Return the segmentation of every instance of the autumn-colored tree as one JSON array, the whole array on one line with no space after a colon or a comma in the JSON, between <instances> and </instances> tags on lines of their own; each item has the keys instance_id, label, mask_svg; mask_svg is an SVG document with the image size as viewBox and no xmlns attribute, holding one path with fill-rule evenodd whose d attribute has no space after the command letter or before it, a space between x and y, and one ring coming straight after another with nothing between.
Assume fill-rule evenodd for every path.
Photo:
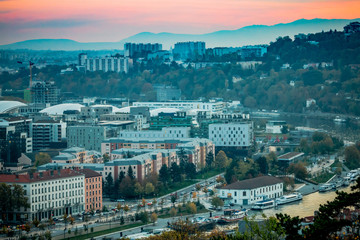
<instances>
[{"instance_id":1,"label":"autumn-colored tree","mask_svg":"<svg viewBox=\"0 0 360 240\"><path fill-rule=\"evenodd\" d=\"M175 209L174 207L170 209L169 213L171 217L175 217L177 213L176 207Z\"/></svg>"},{"instance_id":2,"label":"autumn-colored tree","mask_svg":"<svg viewBox=\"0 0 360 240\"><path fill-rule=\"evenodd\" d=\"M196 203L190 202L187 204L187 211L192 214L196 214L197 210L197 208L195 204Z\"/></svg>"},{"instance_id":3,"label":"autumn-colored tree","mask_svg":"<svg viewBox=\"0 0 360 240\"><path fill-rule=\"evenodd\" d=\"M49 154L40 152L35 155L35 166L37 167L51 162L51 158Z\"/></svg>"},{"instance_id":4,"label":"autumn-colored tree","mask_svg":"<svg viewBox=\"0 0 360 240\"><path fill-rule=\"evenodd\" d=\"M156 213L154 212L153 212L150 217L151 218L151 222L153 222L154 226L156 222L158 217Z\"/></svg>"},{"instance_id":5,"label":"autumn-colored tree","mask_svg":"<svg viewBox=\"0 0 360 240\"><path fill-rule=\"evenodd\" d=\"M214 164L216 169L224 169L228 167L230 163L230 162L227 156L224 151L220 150L222 151L219 151L215 158Z\"/></svg>"}]
</instances>

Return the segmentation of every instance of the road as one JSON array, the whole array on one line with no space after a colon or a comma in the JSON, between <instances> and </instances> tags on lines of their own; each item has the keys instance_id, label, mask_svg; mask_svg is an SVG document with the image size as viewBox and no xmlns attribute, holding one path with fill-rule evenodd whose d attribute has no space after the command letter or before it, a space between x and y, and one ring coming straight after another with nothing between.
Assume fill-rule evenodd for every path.
<instances>
[{"instance_id":1,"label":"road","mask_svg":"<svg viewBox=\"0 0 360 240\"><path fill-rule=\"evenodd\" d=\"M125 204L129 206L130 210L126 213L117 213L112 212L111 214L104 216L91 217L88 222L83 222L78 215L75 218L75 224L73 225L67 224L66 236L69 228L74 232L76 228L79 231L83 231L84 225L88 226L88 229L106 225L110 226L112 223L114 227L116 223L118 226L121 214L124 216L134 215L137 211L138 202L142 200L136 200L134 201L126 201ZM219 175L223 176L223 173L210 178L203 180L201 180L197 183L176 191L178 197L177 202L179 205L184 200L187 202L191 200L191 195L190 193L194 191L197 184L202 185L202 188L206 186L209 190L215 187L216 181L216 177ZM164 203L163 208L168 208L172 206L171 200L171 196L173 192L155 199L157 200L157 206L145 206L145 211L152 211L154 207L160 208L161 199L164 199ZM58 222L55 228L51 230L53 236L61 236L64 234L65 224L62 222ZM210 208L210 204L205 200L206 198L205 193L201 192L197 194L197 198L199 197L200 201L204 204L206 208ZM167 227L167 220L159 219L157 225L153 227L155 228ZM115 202L105 201L104 206L108 207L109 210L117 207L117 203ZM136 229L124 231L129 233L135 232L139 232L141 228L134 228ZM209 212L204 215L209 216Z\"/></svg>"}]
</instances>

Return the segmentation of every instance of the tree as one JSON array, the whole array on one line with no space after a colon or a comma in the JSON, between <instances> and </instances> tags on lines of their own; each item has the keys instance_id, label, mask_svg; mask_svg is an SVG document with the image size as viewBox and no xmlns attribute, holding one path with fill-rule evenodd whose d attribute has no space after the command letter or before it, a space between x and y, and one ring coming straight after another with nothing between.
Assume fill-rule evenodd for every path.
<instances>
[{"instance_id":1,"label":"tree","mask_svg":"<svg viewBox=\"0 0 360 240\"><path fill-rule=\"evenodd\" d=\"M5 214L7 213L12 214L12 212L21 210L19 209L22 208L29 208L28 199L25 194L25 191L22 186L17 184L9 185L5 183L0 183L0 208L1 212Z\"/></svg>"},{"instance_id":2,"label":"tree","mask_svg":"<svg viewBox=\"0 0 360 240\"><path fill-rule=\"evenodd\" d=\"M143 224L144 222L145 224L148 223L148 219L149 217L147 212L145 211L144 211L140 213L139 216L139 217Z\"/></svg>"},{"instance_id":3,"label":"tree","mask_svg":"<svg viewBox=\"0 0 360 240\"><path fill-rule=\"evenodd\" d=\"M118 182L119 180L119 185L125 177L125 173L122 171L120 171L119 178Z\"/></svg>"},{"instance_id":4,"label":"tree","mask_svg":"<svg viewBox=\"0 0 360 240\"><path fill-rule=\"evenodd\" d=\"M128 172L127 173L131 180L134 180L135 178L133 171L132 166L129 166L128 168Z\"/></svg>"},{"instance_id":5,"label":"tree","mask_svg":"<svg viewBox=\"0 0 360 240\"><path fill-rule=\"evenodd\" d=\"M289 132L288 127L289 126L285 125L281 128L281 133L283 134L287 134Z\"/></svg>"},{"instance_id":6,"label":"tree","mask_svg":"<svg viewBox=\"0 0 360 240\"><path fill-rule=\"evenodd\" d=\"M345 160L347 167L351 168L349 169L354 169L359 167L360 165L360 152L357 148L356 146L350 146L345 149Z\"/></svg>"},{"instance_id":7,"label":"tree","mask_svg":"<svg viewBox=\"0 0 360 240\"><path fill-rule=\"evenodd\" d=\"M143 194L144 190L143 186L138 182L136 182L134 186L134 191L135 195L139 196L139 197Z\"/></svg>"},{"instance_id":8,"label":"tree","mask_svg":"<svg viewBox=\"0 0 360 240\"><path fill-rule=\"evenodd\" d=\"M173 207L172 207L169 212L169 213L171 217L175 217L177 213L177 210Z\"/></svg>"},{"instance_id":9,"label":"tree","mask_svg":"<svg viewBox=\"0 0 360 240\"><path fill-rule=\"evenodd\" d=\"M145 193L146 195L150 195L154 193L155 188L152 183L148 182L149 183L146 183L145 189Z\"/></svg>"},{"instance_id":10,"label":"tree","mask_svg":"<svg viewBox=\"0 0 360 240\"><path fill-rule=\"evenodd\" d=\"M154 226L156 222L158 217L157 218L157 214L154 212L152 213L150 219L151 217L151 222L153 222Z\"/></svg>"},{"instance_id":11,"label":"tree","mask_svg":"<svg viewBox=\"0 0 360 240\"><path fill-rule=\"evenodd\" d=\"M229 165L229 160L224 151L220 150L222 151L217 152L219 153L217 154L214 162L215 168L220 169L224 169L228 167Z\"/></svg>"},{"instance_id":12,"label":"tree","mask_svg":"<svg viewBox=\"0 0 360 240\"><path fill-rule=\"evenodd\" d=\"M105 189L107 194L110 195L112 191L113 183L113 178L111 172L106 176L106 182Z\"/></svg>"},{"instance_id":13,"label":"tree","mask_svg":"<svg viewBox=\"0 0 360 240\"><path fill-rule=\"evenodd\" d=\"M256 163L259 165L259 169L262 174L268 174L268 170L269 168L267 160L265 157L258 157L260 158L256 159Z\"/></svg>"},{"instance_id":14,"label":"tree","mask_svg":"<svg viewBox=\"0 0 360 240\"><path fill-rule=\"evenodd\" d=\"M187 204L187 211L192 214L196 214L197 210L197 208L195 204L196 203L190 202Z\"/></svg>"},{"instance_id":15,"label":"tree","mask_svg":"<svg viewBox=\"0 0 360 240\"><path fill-rule=\"evenodd\" d=\"M306 179L307 175L308 175L306 167L305 168L304 163L300 162L293 164L295 163L290 164L289 168L288 169L289 173L294 173L295 177L301 179Z\"/></svg>"},{"instance_id":16,"label":"tree","mask_svg":"<svg viewBox=\"0 0 360 240\"><path fill-rule=\"evenodd\" d=\"M167 186L167 185L170 180L170 174L166 164L163 164L160 170L159 171L159 180L165 185L163 186Z\"/></svg>"},{"instance_id":17,"label":"tree","mask_svg":"<svg viewBox=\"0 0 360 240\"><path fill-rule=\"evenodd\" d=\"M103 159L104 163L111 161L110 160L110 159L109 155L105 153L104 155L103 153Z\"/></svg>"},{"instance_id":18,"label":"tree","mask_svg":"<svg viewBox=\"0 0 360 240\"><path fill-rule=\"evenodd\" d=\"M171 194L171 201L173 205L174 207L175 205L175 203L177 199L177 194L175 193L176 194Z\"/></svg>"},{"instance_id":19,"label":"tree","mask_svg":"<svg viewBox=\"0 0 360 240\"><path fill-rule=\"evenodd\" d=\"M51 162L51 158L49 154L40 152L35 155L35 166L37 167Z\"/></svg>"},{"instance_id":20,"label":"tree","mask_svg":"<svg viewBox=\"0 0 360 240\"><path fill-rule=\"evenodd\" d=\"M188 179L194 179L196 176L196 167L194 163L188 162L185 165L185 172Z\"/></svg>"},{"instance_id":21,"label":"tree","mask_svg":"<svg viewBox=\"0 0 360 240\"><path fill-rule=\"evenodd\" d=\"M206 167L207 169L211 168L214 161L214 155L212 151L212 149L206 156L206 161L205 159L206 163Z\"/></svg>"},{"instance_id":22,"label":"tree","mask_svg":"<svg viewBox=\"0 0 360 240\"><path fill-rule=\"evenodd\" d=\"M179 167L174 161L171 165L170 171L170 175L173 182L180 182L181 180L181 172Z\"/></svg>"},{"instance_id":23,"label":"tree","mask_svg":"<svg viewBox=\"0 0 360 240\"><path fill-rule=\"evenodd\" d=\"M223 200L216 196L211 199L211 204L216 208L224 206L224 204Z\"/></svg>"}]
</instances>

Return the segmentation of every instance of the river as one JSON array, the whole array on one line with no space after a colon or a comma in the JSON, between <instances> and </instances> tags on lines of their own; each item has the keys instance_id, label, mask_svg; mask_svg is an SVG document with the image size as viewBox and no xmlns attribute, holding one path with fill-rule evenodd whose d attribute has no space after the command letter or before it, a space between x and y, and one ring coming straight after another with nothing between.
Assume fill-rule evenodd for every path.
<instances>
[{"instance_id":1,"label":"river","mask_svg":"<svg viewBox=\"0 0 360 240\"><path fill-rule=\"evenodd\" d=\"M335 199L336 195L335 191L328 191L330 192L321 193L317 192L307 195L303 196L303 200L279 206L275 208L263 210L260 214L263 213L267 216L275 216L276 213L282 213L287 214L293 217L297 216L301 217L312 216L314 215L314 211L319 209L320 205L332 200ZM349 192L351 191L351 187L349 185L348 187L339 189L340 191ZM258 214L260 212L251 211L249 215Z\"/></svg>"}]
</instances>

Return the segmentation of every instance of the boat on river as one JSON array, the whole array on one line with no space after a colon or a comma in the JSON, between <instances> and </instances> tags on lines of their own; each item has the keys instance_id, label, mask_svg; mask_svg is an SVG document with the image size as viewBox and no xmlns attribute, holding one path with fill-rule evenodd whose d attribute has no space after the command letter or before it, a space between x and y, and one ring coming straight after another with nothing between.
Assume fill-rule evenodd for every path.
<instances>
[{"instance_id":1,"label":"boat on river","mask_svg":"<svg viewBox=\"0 0 360 240\"><path fill-rule=\"evenodd\" d=\"M254 204L251 209L254 210L261 210L275 207L275 200L267 199L269 200L265 200L259 201L255 203Z\"/></svg>"},{"instance_id":2,"label":"boat on river","mask_svg":"<svg viewBox=\"0 0 360 240\"><path fill-rule=\"evenodd\" d=\"M240 210L230 209L225 209L224 211L224 215L220 217L217 221L217 224L222 225L234 223L236 223L240 220L247 216L247 210L245 209Z\"/></svg>"},{"instance_id":3,"label":"boat on river","mask_svg":"<svg viewBox=\"0 0 360 240\"><path fill-rule=\"evenodd\" d=\"M285 204L296 201L302 200L302 194L300 193L293 193L291 194L285 195L280 197L275 200L276 205L280 205Z\"/></svg>"},{"instance_id":4,"label":"boat on river","mask_svg":"<svg viewBox=\"0 0 360 240\"><path fill-rule=\"evenodd\" d=\"M333 184L327 183L322 185L319 187L319 192L325 192L329 191L333 189Z\"/></svg>"},{"instance_id":5,"label":"boat on river","mask_svg":"<svg viewBox=\"0 0 360 240\"><path fill-rule=\"evenodd\" d=\"M339 117L341 116L337 116L334 118L334 122L341 123L345 123L346 121L346 119Z\"/></svg>"}]
</instances>

